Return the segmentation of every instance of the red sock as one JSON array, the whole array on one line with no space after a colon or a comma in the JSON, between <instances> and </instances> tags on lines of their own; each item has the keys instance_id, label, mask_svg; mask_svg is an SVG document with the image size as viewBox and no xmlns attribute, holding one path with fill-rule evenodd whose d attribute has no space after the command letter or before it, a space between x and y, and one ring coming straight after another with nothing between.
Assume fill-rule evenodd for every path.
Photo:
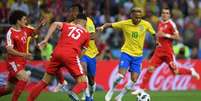
<instances>
[{"instance_id":1,"label":"red sock","mask_svg":"<svg viewBox=\"0 0 201 101\"><path fill-rule=\"evenodd\" d=\"M31 90L29 95L27 101L34 101L41 92L41 91L49 84L45 83L42 79L38 84L34 86L32 90Z\"/></svg>"},{"instance_id":2,"label":"red sock","mask_svg":"<svg viewBox=\"0 0 201 101\"><path fill-rule=\"evenodd\" d=\"M150 80L151 76L153 72L150 72L148 69L147 71L143 77L142 84L141 82L140 88L144 89L148 89L148 84Z\"/></svg>"},{"instance_id":3,"label":"red sock","mask_svg":"<svg viewBox=\"0 0 201 101\"><path fill-rule=\"evenodd\" d=\"M178 68L178 73L180 74L182 74L187 75L185 74L190 75L191 75L191 70L190 69L182 68Z\"/></svg>"},{"instance_id":4,"label":"red sock","mask_svg":"<svg viewBox=\"0 0 201 101\"><path fill-rule=\"evenodd\" d=\"M60 84L63 84L64 82L64 76L62 72L62 71L61 67L58 71L57 69L56 76L57 74L57 79L58 79Z\"/></svg>"},{"instance_id":5,"label":"red sock","mask_svg":"<svg viewBox=\"0 0 201 101\"><path fill-rule=\"evenodd\" d=\"M27 83L27 81L19 80L17 83L13 92L12 99L12 101L18 101L18 99L21 94L25 88Z\"/></svg>"},{"instance_id":6,"label":"red sock","mask_svg":"<svg viewBox=\"0 0 201 101\"><path fill-rule=\"evenodd\" d=\"M87 82L80 82L82 83L78 83L73 87L72 91L77 94L78 94L82 91L84 91L87 87Z\"/></svg>"},{"instance_id":7,"label":"red sock","mask_svg":"<svg viewBox=\"0 0 201 101\"><path fill-rule=\"evenodd\" d=\"M0 97L8 94L12 92L13 91L9 91L6 87L7 86L3 86L1 87L0 88Z\"/></svg>"}]
</instances>

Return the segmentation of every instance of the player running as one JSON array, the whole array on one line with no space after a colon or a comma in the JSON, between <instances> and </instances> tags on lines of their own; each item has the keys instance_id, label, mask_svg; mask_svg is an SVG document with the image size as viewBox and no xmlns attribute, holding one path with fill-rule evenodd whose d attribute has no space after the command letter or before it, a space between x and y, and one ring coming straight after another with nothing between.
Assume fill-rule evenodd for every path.
<instances>
[{"instance_id":1,"label":"player running","mask_svg":"<svg viewBox=\"0 0 201 101\"><path fill-rule=\"evenodd\" d=\"M79 101L77 94L86 89L87 85L87 80L82 67L80 63L79 57L81 53L81 49L84 48L88 47L88 44L90 39L90 35L86 29L85 31L86 19L87 19L85 15L81 14L79 15L78 15L76 20L73 21L73 23L55 22L51 25L45 38L40 44L39 42L39 46L42 46L46 44L56 29L60 29L61 31L61 35L55 48L52 54L52 59L51 57L50 62L47 68L47 70L43 78L38 84L33 87L33 89L28 97L28 101L34 101L36 98L40 93L52 80L54 76L57 76L56 73L60 68L64 66L76 80L76 84L72 89L72 90L67 91L68 94L70 98L74 101Z\"/></svg>"},{"instance_id":2,"label":"player running","mask_svg":"<svg viewBox=\"0 0 201 101\"><path fill-rule=\"evenodd\" d=\"M8 78L8 82L6 86L0 87L0 96L2 96L11 93L13 90L12 101L18 101L18 99L24 89L25 88L28 81L29 75L26 73L25 68L26 60L32 58L32 54L27 51L28 49L27 45L28 37L33 36L35 35L38 29L42 27L46 22L46 20L42 20L38 26L37 28L29 27L27 25L27 16L25 12L16 10L11 13L9 18L9 22L12 26L9 29L6 35L6 42L7 56L6 63L7 61L7 66L9 73Z\"/></svg>"},{"instance_id":3,"label":"player running","mask_svg":"<svg viewBox=\"0 0 201 101\"><path fill-rule=\"evenodd\" d=\"M123 79L125 74L127 71L128 70L131 74L131 82L129 82L120 94L122 96L120 96L116 99L121 99L131 88L133 86L137 79L141 71L141 65L143 58L143 48L146 31L150 32L153 36L155 33L155 32L150 23L142 19L142 14L143 12L141 8L132 8L131 13L131 19L126 20L114 23L107 23L96 29L98 30L102 30L108 27L112 27L116 29L122 30L125 38L125 41L123 46L121 49L121 54L118 72L117 77L114 81L112 85L107 93L105 97L105 101L110 101L114 92L114 89L117 84Z\"/></svg>"},{"instance_id":4,"label":"player running","mask_svg":"<svg viewBox=\"0 0 201 101\"><path fill-rule=\"evenodd\" d=\"M143 77L143 80L141 85L140 85L142 89L147 89L148 87L148 83L153 72L155 68L162 64L164 62L168 64L170 69L171 69L174 74L192 75L192 76L197 78L199 81L200 77L199 74L196 72L194 68L187 69L185 68L180 67L180 68L177 67L174 62L174 56L173 52L172 45L173 40L180 40L180 38L179 33L175 24L170 18L170 9L168 8L164 8L162 9L162 13L161 15L162 19L160 20L158 24L157 31L158 31L156 35L157 37L157 45L153 55L150 60L149 62L149 66L148 70Z\"/></svg>"},{"instance_id":5,"label":"player running","mask_svg":"<svg viewBox=\"0 0 201 101\"><path fill-rule=\"evenodd\" d=\"M98 53L99 53L95 43L95 34L96 34L95 30L95 26L91 18L89 17L87 17L86 28L88 32L89 32L91 36L91 40L90 40L88 48L84 51L80 61L81 61L81 65L82 65L87 75L88 79L88 85L86 90L84 94L83 95L84 98L81 98L84 100L85 98L85 101L93 101L93 95L95 91L96 86L95 83L96 66L96 57ZM68 22L71 22L75 20L78 14L84 13L83 12L83 8L82 6L78 4L74 4L70 9L70 16L68 20ZM61 75L60 76L59 78L60 84L55 88L59 89L64 82L64 77ZM60 72L60 70L58 74L61 74Z\"/></svg>"}]
</instances>

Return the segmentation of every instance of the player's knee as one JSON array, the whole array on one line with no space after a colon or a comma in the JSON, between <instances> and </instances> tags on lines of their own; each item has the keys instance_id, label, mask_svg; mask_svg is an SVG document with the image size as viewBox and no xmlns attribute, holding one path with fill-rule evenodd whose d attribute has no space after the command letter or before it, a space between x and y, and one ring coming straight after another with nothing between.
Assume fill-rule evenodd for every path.
<instances>
[{"instance_id":1,"label":"player's knee","mask_svg":"<svg viewBox=\"0 0 201 101\"><path fill-rule=\"evenodd\" d=\"M154 67L152 66L151 65L148 69L148 72L153 72L154 71Z\"/></svg>"},{"instance_id":2,"label":"player's knee","mask_svg":"<svg viewBox=\"0 0 201 101\"><path fill-rule=\"evenodd\" d=\"M82 75L76 78L76 79L78 83L87 82L87 78L86 75Z\"/></svg>"},{"instance_id":3,"label":"player's knee","mask_svg":"<svg viewBox=\"0 0 201 101\"><path fill-rule=\"evenodd\" d=\"M23 69L22 71L18 72L17 77L18 80L28 81L29 77L29 76Z\"/></svg>"},{"instance_id":4,"label":"player's knee","mask_svg":"<svg viewBox=\"0 0 201 101\"><path fill-rule=\"evenodd\" d=\"M94 81L94 77L92 76L88 76L88 81L90 86L93 86L95 82Z\"/></svg>"}]
</instances>

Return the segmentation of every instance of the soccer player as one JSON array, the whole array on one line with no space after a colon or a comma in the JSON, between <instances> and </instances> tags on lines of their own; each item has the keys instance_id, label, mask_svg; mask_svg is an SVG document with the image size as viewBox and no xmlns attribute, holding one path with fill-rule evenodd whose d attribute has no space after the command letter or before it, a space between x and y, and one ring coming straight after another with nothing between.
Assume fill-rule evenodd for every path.
<instances>
[{"instance_id":1,"label":"soccer player","mask_svg":"<svg viewBox=\"0 0 201 101\"><path fill-rule=\"evenodd\" d=\"M87 75L88 79L88 85L86 90L83 96L84 96L86 101L93 101L93 94L95 91L95 86L96 88L95 82L96 66L96 55L98 54L98 50L95 44L95 39L94 41L95 35L95 26L91 18L89 17L87 17L86 28L87 30L90 34L92 38L91 39L89 43L89 47L82 53L84 53L81 58L81 64L83 67ZM73 5L72 6L70 9L70 16L68 20L68 22L70 22L74 20L75 20L76 16L79 14L83 13L83 9L81 5L77 4ZM64 79L63 77L59 77L60 84L61 82L62 84Z\"/></svg>"},{"instance_id":2,"label":"soccer player","mask_svg":"<svg viewBox=\"0 0 201 101\"><path fill-rule=\"evenodd\" d=\"M191 76L198 78L196 79L200 79L200 77L198 73L196 72L194 68L187 69L185 68L180 67L180 68L177 67L174 62L174 56L173 52L172 45L173 40L180 40L180 38L179 33L175 24L170 18L171 14L170 13L170 9L168 8L164 8L162 9L161 18L163 18L159 21L158 25L157 30L158 31L156 35L157 37L157 45L155 49L154 53L149 62L149 66L148 70L143 77L143 80L141 85L140 85L142 89L147 89L147 85L154 70L154 69L160 65L164 62L168 64L170 69L171 69L174 74L180 74L193 75Z\"/></svg>"},{"instance_id":3,"label":"soccer player","mask_svg":"<svg viewBox=\"0 0 201 101\"><path fill-rule=\"evenodd\" d=\"M153 36L155 33L155 32L150 23L142 19L142 10L143 9L135 7L137 8L132 8L131 13L131 19L125 20L119 22L111 23L106 23L100 27L97 28L98 31L100 31L108 27L111 27L123 31L124 37L125 37L125 41L123 46L121 49L121 53L119 67L117 77L114 81L112 86L107 93L105 97L105 101L110 101L112 97L114 90L115 86L123 79L125 74L127 71L128 70L131 74L131 82L130 82L127 84L125 89L120 93L122 95L116 99L121 99L123 96L125 94L129 91L136 81L141 71L141 65L143 58L143 48L145 36L147 31L151 33Z\"/></svg>"},{"instance_id":4,"label":"soccer player","mask_svg":"<svg viewBox=\"0 0 201 101\"><path fill-rule=\"evenodd\" d=\"M49 65L48 64L47 70L43 78L38 84L33 87L33 89L28 97L28 101L34 101L36 98L40 93L52 80L55 75L60 68L64 66L67 68L70 73L76 80L76 85L71 89L73 90L68 90L67 93L68 93L70 98L74 101L79 101L77 94L86 89L87 85L87 78L85 74L84 73L83 68L80 63L79 57L81 53L81 49L84 48L84 49L88 47L88 44L90 39L90 35L86 29L85 30L86 20L86 16L82 14L81 14L77 16L76 20L73 21L73 23L55 22L51 25L45 38L40 44L39 42L39 46L42 46L46 44L56 29L60 29L61 31L61 35L55 48L52 54Z\"/></svg>"},{"instance_id":5,"label":"soccer player","mask_svg":"<svg viewBox=\"0 0 201 101\"><path fill-rule=\"evenodd\" d=\"M0 87L0 96L2 96L11 93L13 90L12 101L18 101L18 99L22 92L26 86L29 77L25 70L25 66L26 62L27 59L31 59L32 55L28 50L27 43L28 40L27 40L29 36L34 36L39 28L41 28L42 25L46 23L46 21L44 20L39 24L37 28L29 27L27 25L27 16L25 12L16 10L16 11L11 12L9 19L9 23L12 25L9 29L6 35L6 40L7 58L6 63L7 61L7 67L9 71L8 80L8 84L4 87Z\"/></svg>"}]
</instances>

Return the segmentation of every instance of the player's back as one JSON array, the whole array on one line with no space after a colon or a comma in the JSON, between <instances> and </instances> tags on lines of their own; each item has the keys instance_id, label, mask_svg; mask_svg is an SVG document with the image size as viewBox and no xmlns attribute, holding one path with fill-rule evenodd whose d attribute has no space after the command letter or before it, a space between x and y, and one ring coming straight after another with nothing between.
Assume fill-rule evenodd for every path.
<instances>
[{"instance_id":1,"label":"player's back","mask_svg":"<svg viewBox=\"0 0 201 101\"><path fill-rule=\"evenodd\" d=\"M81 48L88 47L88 43L90 39L90 34L82 27L74 24L64 23L63 22L63 26L61 30L61 35L58 42L56 47L55 50L56 51L61 51L59 50L66 51L66 52L71 49L75 50L79 55L81 51Z\"/></svg>"}]
</instances>

